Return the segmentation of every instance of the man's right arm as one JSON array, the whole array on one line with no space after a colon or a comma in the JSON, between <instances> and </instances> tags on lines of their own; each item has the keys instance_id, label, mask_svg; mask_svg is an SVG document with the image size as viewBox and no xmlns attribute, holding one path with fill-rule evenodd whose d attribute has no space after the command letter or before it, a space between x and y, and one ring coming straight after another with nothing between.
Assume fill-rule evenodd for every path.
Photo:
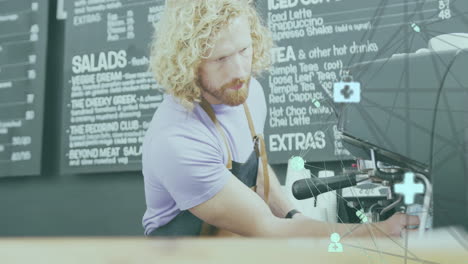
<instances>
[{"instance_id":1,"label":"man's right arm","mask_svg":"<svg viewBox=\"0 0 468 264\"><path fill-rule=\"evenodd\" d=\"M352 233L351 237L360 236L376 236L381 237L386 235L382 232L385 232L392 236L399 236L400 227L404 226L404 219L403 214L393 216L388 220L384 222L373 223L373 225L362 226L358 227L358 224L344 224L330 223L318 221L305 217L290 219L279 218L274 215L264 201L254 192L232 175L223 188L212 198L190 209L193 214L204 221L219 228L244 236L277 237L325 237L329 238L331 234L336 232L342 236L348 233ZM417 225L419 222L417 217L410 217L409 225Z\"/></svg>"}]
</instances>

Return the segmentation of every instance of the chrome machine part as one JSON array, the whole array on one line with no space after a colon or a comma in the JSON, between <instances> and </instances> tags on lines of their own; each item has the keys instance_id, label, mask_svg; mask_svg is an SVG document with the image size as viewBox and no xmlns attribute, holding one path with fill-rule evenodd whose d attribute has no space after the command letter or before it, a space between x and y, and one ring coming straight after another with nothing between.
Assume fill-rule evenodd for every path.
<instances>
[{"instance_id":1,"label":"chrome machine part","mask_svg":"<svg viewBox=\"0 0 468 264\"><path fill-rule=\"evenodd\" d=\"M382 209L382 212L381 210L380 215L382 215L395 207L402 201L402 196L398 196L398 199L397 200L386 207Z\"/></svg>"},{"instance_id":2,"label":"chrome machine part","mask_svg":"<svg viewBox=\"0 0 468 264\"><path fill-rule=\"evenodd\" d=\"M415 173L416 178L417 178L423 181L425 185L425 193L424 197L423 208L420 221L419 230L419 237L421 237L424 235L427 224L427 222L432 200L432 185L425 175L424 175L420 173Z\"/></svg>"},{"instance_id":3,"label":"chrome machine part","mask_svg":"<svg viewBox=\"0 0 468 264\"><path fill-rule=\"evenodd\" d=\"M380 218L378 213L374 213L373 210L375 206L379 205L378 201L377 203L375 203L371 206L369 208L369 212L371 216L370 221L371 222L379 222L379 218Z\"/></svg>"}]
</instances>

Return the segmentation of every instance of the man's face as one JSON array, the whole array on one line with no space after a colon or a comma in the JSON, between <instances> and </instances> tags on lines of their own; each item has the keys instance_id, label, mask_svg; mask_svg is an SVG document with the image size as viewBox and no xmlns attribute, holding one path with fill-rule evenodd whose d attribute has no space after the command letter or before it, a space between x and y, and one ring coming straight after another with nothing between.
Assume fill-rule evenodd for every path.
<instances>
[{"instance_id":1,"label":"man's face","mask_svg":"<svg viewBox=\"0 0 468 264\"><path fill-rule=\"evenodd\" d=\"M202 87L202 95L210 104L224 104L232 106L236 106L244 103L247 98L249 89L249 84L251 76L252 58L252 42L249 21L244 15L234 19L230 27L226 27L220 31L218 40L214 43L213 51L210 57L203 59L199 69L200 83Z\"/></svg>"}]
</instances>

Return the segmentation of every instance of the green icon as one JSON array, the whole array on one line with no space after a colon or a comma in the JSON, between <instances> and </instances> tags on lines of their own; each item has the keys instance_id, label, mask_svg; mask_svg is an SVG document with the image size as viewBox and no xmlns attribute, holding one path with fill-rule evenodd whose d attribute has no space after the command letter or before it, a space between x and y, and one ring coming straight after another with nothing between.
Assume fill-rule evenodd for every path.
<instances>
[{"instance_id":1,"label":"green icon","mask_svg":"<svg viewBox=\"0 0 468 264\"><path fill-rule=\"evenodd\" d=\"M356 214L361 221L363 223L367 223L368 221L368 219L366 215L365 215L363 210L362 209L357 211L356 210Z\"/></svg>"},{"instance_id":2,"label":"green icon","mask_svg":"<svg viewBox=\"0 0 468 264\"><path fill-rule=\"evenodd\" d=\"M312 99L312 104L313 102L314 106L318 108L322 106L321 105L320 102L316 99Z\"/></svg>"},{"instance_id":3,"label":"green icon","mask_svg":"<svg viewBox=\"0 0 468 264\"><path fill-rule=\"evenodd\" d=\"M412 23L411 26L414 31L418 33L422 32L421 31L421 28L416 23Z\"/></svg>"},{"instance_id":4,"label":"green icon","mask_svg":"<svg viewBox=\"0 0 468 264\"><path fill-rule=\"evenodd\" d=\"M330 243L328 248L328 252L333 253L339 253L343 252L343 247L341 243L339 243L340 239L340 235L337 233L333 233L330 238L332 243Z\"/></svg>"},{"instance_id":5,"label":"green icon","mask_svg":"<svg viewBox=\"0 0 468 264\"><path fill-rule=\"evenodd\" d=\"M406 205L413 204L414 202L414 197L416 194L420 194L424 193L424 185L420 183L416 184L415 182L414 184L414 174L410 172L408 172L404 174L404 179L403 183L396 184L394 185L394 189L395 193L401 194L404 195L404 202Z\"/></svg>"},{"instance_id":6,"label":"green icon","mask_svg":"<svg viewBox=\"0 0 468 264\"><path fill-rule=\"evenodd\" d=\"M303 157L296 156L293 156L291 159L291 163L290 163L293 170L303 170L305 165L305 161L301 158Z\"/></svg>"}]
</instances>

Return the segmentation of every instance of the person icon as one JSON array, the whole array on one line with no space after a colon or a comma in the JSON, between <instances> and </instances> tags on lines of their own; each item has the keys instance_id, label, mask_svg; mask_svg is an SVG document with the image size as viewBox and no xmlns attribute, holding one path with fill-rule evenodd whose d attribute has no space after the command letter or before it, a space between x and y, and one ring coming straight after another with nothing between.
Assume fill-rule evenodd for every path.
<instances>
[{"instance_id":1,"label":"person icon","mask_svg":"<svg viewBox=\"0 0 468 264\"><path fill-rule=\"evenodd\" d=\"M339 253L343 252L343 247L341 243L339 243L340 239L340 235L337 233L333 233L330 238L332 243L331 242L328 248L328 252L335 253Z\"/></svg>"}]
</instances>

